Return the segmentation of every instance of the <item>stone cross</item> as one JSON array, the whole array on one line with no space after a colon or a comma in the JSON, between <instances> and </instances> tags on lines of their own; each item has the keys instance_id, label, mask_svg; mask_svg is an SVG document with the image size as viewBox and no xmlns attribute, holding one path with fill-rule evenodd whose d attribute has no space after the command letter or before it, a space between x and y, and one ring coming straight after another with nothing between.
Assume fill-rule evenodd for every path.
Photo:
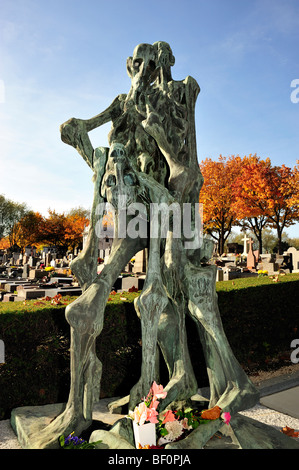
<instances>
[{"instance_id":1,"label":"stone cross","mask_svg":"<svg viewBox=\"0 0 299 470\"><path fill-rule=\"evenodd\" d=\"M247 256L248 252L247 250L248 248L248 243L250 240L250 238L245 235L247 234L245 234L243 239L241 240L244 241L244 247L243 251L242 256Z\"/></svg>"}]
</instances>

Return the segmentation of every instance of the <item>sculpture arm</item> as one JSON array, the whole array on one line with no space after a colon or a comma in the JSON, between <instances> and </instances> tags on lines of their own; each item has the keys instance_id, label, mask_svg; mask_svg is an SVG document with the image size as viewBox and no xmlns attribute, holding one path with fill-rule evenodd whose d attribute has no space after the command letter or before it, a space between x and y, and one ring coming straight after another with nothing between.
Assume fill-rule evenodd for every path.
<instances>
[{"instance_id":1,"label":"sculpture arm","mask_svg":"<svg viewBox=\"0 0 299 470\"><path fill-rule=\"evenodd\" d=\"M110 121L121 112L122 104L126 97L126 95L118 95L108 108L101 113L89 119L85 120L75 118L71 118L60 126L61 138L63 142L74 147L93 170L93 156L94 150L88 135L88 132Z\"/></svg>"}]
</instances>

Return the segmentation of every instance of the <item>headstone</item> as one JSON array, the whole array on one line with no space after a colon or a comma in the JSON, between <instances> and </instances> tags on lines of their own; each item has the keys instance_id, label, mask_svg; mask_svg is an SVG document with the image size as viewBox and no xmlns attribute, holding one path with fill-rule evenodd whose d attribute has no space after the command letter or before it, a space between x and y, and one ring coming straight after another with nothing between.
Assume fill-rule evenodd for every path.
<instances>
[{"instance_id":1,"label":"headstone","mask_svg":"<svg viewBox=\"0 0 299 470\"><path fill-rule=\"evenodd\" d=\"M231 253L236 254L236 255L242 252L243 246L237 243L229 243L227 244L228 252Z\"/></svg>"},{"instance_id":2,"label":"headstone","mask_svg":"<svg viewBox=\"0 0 299 470\"><path fill-rule=\"evenodd\" d=\"M13 252L12 255L12 261L13 265L16 265L19 258L19 253L17 252Z\"/></svg>"},{"instance_id":3,"label":"headstone","mask_svg":"<svg viewBox=\"0 0 299 470\"><path fill-rule=\"evenodd\" d=\"M299 250L298 250L294 247L290 247L286 252L290 257L290 262L292 266L292 271L295 272L299 272Z\"/></svg>"},{"instance_id":4,"label":"headstone","mask_svg":"<svg viewBox=\"0 0 299 470\"><path fill-rule=\"evenodd\" d=\"M147 263L146 256L146 250L141 250L143 251L139 251L135 256L135 261L132 270L133 273L145 273L146 271L146 261Z\"/></svg>"},{"instance_id":5,"label":"headstone","mask_svg":"<svg viewBox=\"0 0 299 470\"><path fill-rule=\"evenodd\" d=\"M52 255L49 251L48 253L46 253L45 259L45 263L46 267L50 266L50 264L52 259Z\"/></svg>"},{"instance_id":6,"label":"headstone","mask_svg":"<svg viewBox=\"0 0 299 470\"><path fill-rule=\"evenodd\" d=\"M23 268L22 278L26 278L25 279L29 277L30 269L30 268L28 264L25 264L24 263Z\"/></svg>"},{"instance_id":7,"label":"headstone","mask_svg":"<svg viewBox=\"0 0 299 470\"><path fill-rule=\"evenodd\" d=\"M247 255L247 268L252 270L256 268L256 262L257 264L256 258L254 254L252 249L253 241L252 239L249 239L249 251Z\"/></svg>"}]
</instances>

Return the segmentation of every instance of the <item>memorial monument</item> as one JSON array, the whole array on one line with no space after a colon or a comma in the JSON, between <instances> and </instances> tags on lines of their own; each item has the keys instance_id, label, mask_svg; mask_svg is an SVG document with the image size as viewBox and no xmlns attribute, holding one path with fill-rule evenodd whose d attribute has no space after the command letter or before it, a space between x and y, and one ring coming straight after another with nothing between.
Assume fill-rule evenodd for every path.
<instances>
[{"instance_id":1,"label":"memorial monument","mask_svg":"<svg viewBox=\"0 0 299 470\"><path fill-rule=\"evenodd\" d=\"M195 105L200 89L195 79L189 76L180 81L173 80L171 70L176 60L168 43L162 42L138 45L127 61L127 71L131 79L131 87L128 93L119 95L106 110L88 120L73 118L61 125L61 140L75 148L93 171L94 198L88 239L84 249L71 265L83 291L82 295L66 308L66 318L71 328L71 377L69 398L63 411L48 425L30 436L32 448L55 448L60 435L73 432L78 436L91 425L93 404L99 399L102 368L95 351L95 342L103 327L105 307L113 284L124 267L138 251L148 248L147 273L143 289L134 306L141 322L142 340L142 362L140 378L132 387L127 400L130 410L146 395L156 377L158 359L165 361L170 379L164 387L168 395L161 405L165 408L187 400L197 393L198 387L189 354L184 316L190 315L194 321L205 356L210 385L210 407L216 405L232 414L232 427L238 411L250 408L258 402L259 394L237 361L227 340L220 317L215 286L216 266L207 264L213 252L213 243L202 238L198 211L199 193L204 182L197 159L195 124ZM97 252L101 218L108 207L114 210L115 232L110 256L101 273L97 274ZM202 448L221 424L212 422L191 432L192 438L167 446L171 448L189 447ZM87 133L108 122L112 124L109 136L109 148L100 147L93 149ZM239 430L245 424L239 416L235 421Z\"/></svg>"}]
</instances>

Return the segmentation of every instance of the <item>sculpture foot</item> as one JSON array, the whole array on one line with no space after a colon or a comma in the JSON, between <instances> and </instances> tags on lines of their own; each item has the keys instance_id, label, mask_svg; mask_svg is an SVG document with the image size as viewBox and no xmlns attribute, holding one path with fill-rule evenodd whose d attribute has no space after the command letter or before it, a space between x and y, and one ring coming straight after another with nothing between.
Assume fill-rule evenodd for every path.
<instances>
[{"instance_id":1,"label":"sculpture foot","mask_svg":"<svg viewBox=\"0 0 299 470\"><path fill-rule=\"evenodd\" d=\"M127 396L120 398L109 403L108 406L109 411L111 414L116 413L116 414L121 413L123 413L123 407L124 407L129 404L130 396L131 395L127 395Z\"/></svg>"},{"instance_id":2,"label":"sculpture foot","mask_svg":"<svg viewBox=\"0 0 299 470\"><path fill-rule=\"evenodd\" d=\"M213 403L213 400L210 401L210 407L217 405L224 411L230 412L232 415L240 411L245 410L251 408L256 405L259 399L259 392L252 383L248 381L248 383L240 388L233 382L229 382L226 389L217 402L218 403Z\"/></svg>"},{"instance_id":3,"label":"sculpture foot","mask_svg":"<svg viewBox=\"0 0 299 470\"><path fill-rule=\"evenodd\" d=\"M172 409L172 404L177 406L178 402L188 400L197 393L198 387L197 383L194 377L189 377L191 376L185 373L180 376L172 378L164 389L167 391L167 395L161 402L159 407L159 411L161 411L168 407Z\"/></svg>"},{"instance_id":4,"label":"sculpture foot","mask_svg":"<svg viewBox=\"0 0 299 470\"><path fill-rule=\"evenodd\" d=\"M223 421L216 419L204 424L200 425L194 430L184 439L174 442L170 443L165 446L165 449L172 449L176 450L181 449L203 449L204 446L223 425Z\"/></svg>"},{"instance_id":5,"label":"sculpture foot","mask_svg":"<svg viewBox=\"0 0 299 470\"><path fill-rule=\"evenodd\" d=\"M31 434L30 439L31 443L29 448L36 449L52 449L59 448L59 437L63 434L66 438L70 433L74 432L75 435L80 436L81 433L91 425L92 421L86 420L83 416L79 416L74 411L73 407L68 407L47 426L35 434Z\"/></svg>"}]
</instances>

